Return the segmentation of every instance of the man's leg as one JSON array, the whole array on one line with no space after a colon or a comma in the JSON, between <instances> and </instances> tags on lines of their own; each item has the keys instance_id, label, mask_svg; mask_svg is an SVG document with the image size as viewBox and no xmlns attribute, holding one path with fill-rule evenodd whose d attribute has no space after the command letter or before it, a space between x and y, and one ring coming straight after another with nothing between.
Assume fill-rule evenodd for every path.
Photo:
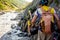
<instances>
[{"instance_id":1,"label":"man's leg","mask_svg":"<svg viewBox=\"0 0 60 40\"><path fill-rule=\"evenodd\" d=\"M33 37L34 40L37 40L38 36L36 33Z\"/></svg>"},{"instance_id":2,"label":"man's leg","mask_svg":"<svg viewBox=\"0 0 60 40\"><path fill-rule=\"evenodd\" d=\"M52 35L51 34L47 34L46 36L46 40L52 40Z\"/></svg>"},{"instance_id":3,"label":"man's leg","mask_svg":"<svg viewBox=\"0 0 60 40\"><path fill-rule=\"evenodd\" d=\"M39 30L38 31L38 39L36 40L45 40L45 34Z\"/></svg>"}]
</instances>

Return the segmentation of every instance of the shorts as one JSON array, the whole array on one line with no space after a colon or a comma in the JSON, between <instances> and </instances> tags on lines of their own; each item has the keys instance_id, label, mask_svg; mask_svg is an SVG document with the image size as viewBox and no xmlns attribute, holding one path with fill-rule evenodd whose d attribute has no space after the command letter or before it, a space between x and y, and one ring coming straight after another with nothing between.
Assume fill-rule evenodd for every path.
<instances>
[{"instance_id":1,"label":"shorts","mask_svg":"<svg viewBox=\"0 0 60 40\"><path fill-rule=\"evenodd\" d=\"M52 40L52 35L44 34L42 31L38 30L38 36L37 40Z\"/></svg>"}]
</instances>

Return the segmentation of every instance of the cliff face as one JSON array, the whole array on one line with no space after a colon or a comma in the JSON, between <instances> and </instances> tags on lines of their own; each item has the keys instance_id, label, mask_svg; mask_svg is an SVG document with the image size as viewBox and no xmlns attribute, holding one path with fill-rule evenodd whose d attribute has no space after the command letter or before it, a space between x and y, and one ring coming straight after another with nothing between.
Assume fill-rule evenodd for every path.
<instances>
[{"instance_id":1,"label":"cliff face","mask_svg":"<svg viewBox=\"0 0 60 40\"><path fill-rule=\"evenodd\" d=\"M29 9L32 13L32 11L36 10L36 8L37 8L40 1L41 0L33 0L33 2L31 4L27 6L24 13L28 13Z\"/></svg>"},{"instance_id":2,"label":"cliff face","mask_svg":"<svg viewBox=\"0 0 60 40\"><path fill-rule=\"evenodd\" d=\"M26 13L28 10L33 10L37 8L38 8L39 2L42 0L33 0L33 2L29 5L28 6L26 9ZM48 5L52 7L57 7L55 6L59 5L60 1L58 0L47 0L49 1L48 4Z\"/></svg>"}]
</instances>

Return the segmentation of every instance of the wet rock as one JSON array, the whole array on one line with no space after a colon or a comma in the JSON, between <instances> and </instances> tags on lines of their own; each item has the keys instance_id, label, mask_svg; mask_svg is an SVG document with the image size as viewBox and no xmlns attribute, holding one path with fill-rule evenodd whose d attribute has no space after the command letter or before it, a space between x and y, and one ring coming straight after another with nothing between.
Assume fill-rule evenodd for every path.
<instances>
[{"instance_id":1,"label":"wet rock","mask_svg":"<svg viewBox=\"0 0 60 40\"><path fill-rule=\"evenodd\" d=\"M15 27L15 28L11 30L7 33L2 36L1 39L2 40L30 40L30 38L26 35L28 34L19 30L17 30L18 28L19 27ZM16 30L16 28L17 28L17 29Z\"/></svg>"},{"instance_id":2,"label":"wet rock","mask_svg":"<svg viewBox=\"0 0 60 40\"><path fill-rule=\"evenodd\" d=\"M7 34L7 35L11 35L11 32L10 32L8 33Z\"/></svg>"}]
</instances>

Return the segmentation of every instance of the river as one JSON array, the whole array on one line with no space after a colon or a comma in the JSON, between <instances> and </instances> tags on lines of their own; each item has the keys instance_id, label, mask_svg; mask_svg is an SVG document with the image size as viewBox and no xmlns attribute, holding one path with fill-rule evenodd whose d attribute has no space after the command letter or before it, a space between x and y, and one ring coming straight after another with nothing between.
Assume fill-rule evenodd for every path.
<instances>
[{"instance_id":1,"label":"river","mask_svg":"<svg viewBox=\"0 0 60 40\"><path fill-rule=\"evenodd\" d=\"M6 14L0 15L0 38L6 33L11 30L11 25L13 24L17 24L19 22L15 20L14 22L14 20L12 21L11 19L14 19L18 14L19 13L9 12L4 13Z\"/></svg>"}]
</instances>

